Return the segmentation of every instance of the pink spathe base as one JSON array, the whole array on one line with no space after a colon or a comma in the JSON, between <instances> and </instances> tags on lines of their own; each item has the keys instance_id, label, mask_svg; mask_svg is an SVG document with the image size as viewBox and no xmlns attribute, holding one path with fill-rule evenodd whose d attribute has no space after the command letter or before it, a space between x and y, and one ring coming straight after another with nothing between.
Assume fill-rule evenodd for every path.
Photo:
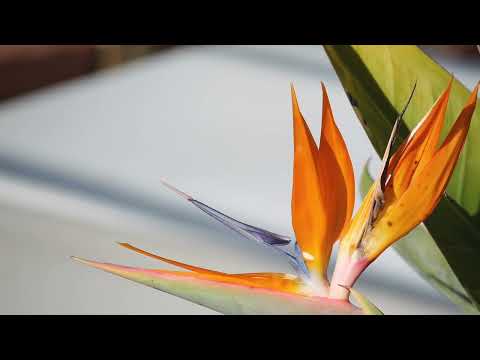
<instances>
[{"instance_id":1,"label":"pink spathe base","mask_svg":"<svg viewBox=\"0 0 480 360\"><path fill-rule=\"evenodd\" d=\"M349 288L351 288L357 279L370 263L367 258L361 258L357 260L354 260L349 256L343 253L339 253L333 276L331 281L329 297L330 299L347 300L349 296Z\"/></svg>"}]
</instances>

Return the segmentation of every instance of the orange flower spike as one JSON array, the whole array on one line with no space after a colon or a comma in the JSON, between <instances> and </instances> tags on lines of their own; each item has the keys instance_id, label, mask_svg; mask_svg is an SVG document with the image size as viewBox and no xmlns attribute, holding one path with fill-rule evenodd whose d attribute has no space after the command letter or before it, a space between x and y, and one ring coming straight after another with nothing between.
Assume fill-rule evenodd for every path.
<instances>
[{"instance_id":1,"label":"orange flower spike","mask_svg":"<svg viewBox=\"0 0 480 360\"><path fill-rule=\"evenodd\" d=\"M315 149L315 142L300 112L294 89L292 85L292 94L294 125L294 174L292 198L292 220L297 240L302 250L302 254L306 263L312 274L314 282L328 285L326 278L326 272L333 245L350 220L355 200L355 186L353 168L345 143L334 121L333 115L325 87L322 82L323 98L322 127L319 148Z\"/></svg>"},{"instance_id":2,"label":"orange flower spike","mask_svg":"<svg viewBox=\"0 0 480 360\"><path fill-rule=\"evenodd\" d=\"M386 248L409 232L428 217L435 208L444 192L452 174L466 139L471 120L476 104L479 85L475 87L466 104L441 147L437 148L451 86L451 82L427 115L396 153L394 166L389 166L388 171L392 177L388 180L394 184L395 196L385 196L379 189L379 179L373 184L360 209L356 215L342 241L330 290L330 298L343 299L348 298L348 293L342 286L351 286L366 267L382 253ZM379 204L379 212L372 218L373 208ZM395 184L402 184L395 188ZM380 200L375 199L376 194Z\"/></svg>"},{"instance_id":3,"label":"orange flower spike","mask_svg":"<svg viewBox=\"0 0 480 360\"><path fill-rule=\"evenodd\" d=\"M329 241L333 244L339 237L343 229L345 229L350 221L355 201L355 183L353 167L348 151L342 136L335 123L326 88L322 81L323 102L322 125L318 156L319 174L322 194L328 207L329 223Z\"/></svg>"},{"instance_id":4,"label":"orange flower spike","mask_svg":"<svg viewBox=\"0 0 480 360\"><path fill-rule=\"evenodd\" d=\"M330 255L332 243L328 239L328 209L325 203L319 179L319 168L316 144L306 123L300 111L294 89L292 84L291 91L292 95L294 140L294 162L293 177L292 200L291 204L292 210L292 225L306 265L311 272L314 279L320 286L321 290L327 292L328 284L326 278L326 271Z\"/></svg>"}]
</instances>

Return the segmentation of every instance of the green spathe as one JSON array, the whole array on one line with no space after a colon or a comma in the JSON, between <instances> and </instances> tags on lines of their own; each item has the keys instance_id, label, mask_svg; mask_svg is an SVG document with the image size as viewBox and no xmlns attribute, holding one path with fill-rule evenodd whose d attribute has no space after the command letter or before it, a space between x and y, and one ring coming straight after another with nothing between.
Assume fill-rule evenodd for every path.
<instances>
[{"instance_id":1,"label":"green spathe","mask_svg":"<svg viewBox=\"0 0 480 360\"><path fill-rule=\"evenodd\" d=\"M182 298L224 314L247 315L271 315L275 314L290 315L362 315L362 310L345 301L341 301L325 298L304 296L279 292L258 288L228 284L202 279L192 273L150 270L86 260L74 257L73 260L127 279L168 293Z\"/></svg>"}]
</instances>

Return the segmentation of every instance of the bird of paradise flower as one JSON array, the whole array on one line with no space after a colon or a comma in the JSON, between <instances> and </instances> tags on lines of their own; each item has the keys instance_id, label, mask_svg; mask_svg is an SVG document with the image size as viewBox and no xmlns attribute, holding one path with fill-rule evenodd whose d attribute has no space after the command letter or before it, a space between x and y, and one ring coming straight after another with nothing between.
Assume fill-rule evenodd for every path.
<instances>
[{"instance_id":1,"label":"bird of paradise flower","mask_svg":"<svg viewBox=\"0 0 480 360\"><path fill-rule=\"evenodd\" d=\"M320 142L318 147L300 111L293 85L291 89L293 110L294 163L291 211L295 238L280 235L238 221L218 211L165 183L164 184L201 210L245 238L254 240L285 256L292 266L294 274L268 272L233 274L197 267L155 255L125 243L119 245L136 252L178 267L184 271L176 271L136 268L87 260L73 257L73 259L88 265L183 298L225 314L382 314L364 295L352 288L355 282L361 274L386 248L405 235L431 214L443 194L454 169L465 141L476 104L479 85L476 86L444 141L440 145L440 137L452 84L451 80L446 89L396 152L391 154L399 123L413 95L413 91L402 112L396 121L384 155L380 174L352 219L355 197L355 185L353 167L344 141L335 123L326 89L322 82L323 101L322 124ZM338 240L340 244L332 279L328 279L326 272L334 243ZM356 300L357 305L350 303L349 294Z\"/></svg>"}]
</instances>

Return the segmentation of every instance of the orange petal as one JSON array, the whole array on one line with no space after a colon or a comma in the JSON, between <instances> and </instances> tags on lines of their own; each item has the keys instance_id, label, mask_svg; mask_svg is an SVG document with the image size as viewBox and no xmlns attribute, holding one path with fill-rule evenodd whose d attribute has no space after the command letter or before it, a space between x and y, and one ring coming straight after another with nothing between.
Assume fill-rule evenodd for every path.
<instances>
[{"instance_id":1,"label":"orange petal","mask_svg":"<svg viewBox=\"0 0 480 360\"><path fill-rule=\"evenodd\" d=\"M220 276L216 281L222 281L244 284L248 284L251 286L266 288L279 291L284 291L293 293L297 293L301 287L299 279L295 276L289 274L279 273L257 273L229 274L190 265L166 258L150 253L126 243L119 243L119 245L143 255L165 262L169 264L189 270L199 274ZM165 271L163 270L152 270L155 271Z\"/></svg>"},{"instance_id":2,"label":"orange petal","mask_svg":"<svg viewBox=\"0 0 480 360\"><path fill-rule=\"evenodd\" d=\"M413 179L409 187L397 201L389 206L380 217L369 235L370 240L366 242L365 252L370 259L374 259L388 246L403 236L428 217L435 208L444 192L452 174L466 139L470 123L476 104L478 89L478 84L471 95L440 149L436 151L431 160L425 166L421 173Z\"/></svg>"},{"instance_id":3,"label":"orange petal","mask_svg":"<svg viewBox=\"0 0 480 360\"><path fill-rule=\"evenodd\" d=\"M292 94L294 137L294 159L292 201L292 223L297 241L303 253L306 265L313 274L325 279L325 273L331 250L331 243L327 242L328 231L327 208L324 204L319 181L317 147L309 129L300 111L293 86L291 90Z\"/></svg>"},{"instance_id":4,"label":"orange petal","mask_svg":"<svg viewBox=\"0 0 480 360\"><path fill-rule=\"evenodd\" d=\"M281 273L245 273L243 274L232 274L231 276L242 279L246 279L253 282L258 286L259 286L273 290L306 295L310 295L310 292L307 287L301 285L300 279L293 275Z\"/></svg>"},{"instance_id":5,"label":"orange petal","mask_svg":"<svg viewBox=\"0 0 480 360\"><path fill-rule=\"evenodd\" d=\"M421 173L425 166L431 159L436 151L444 121L445 113L447 108L449 96L453 80L453 76L446 89L437 100L430 110L414 129L404 145L400 147L401 152L399 158L393 159L392 163L397 164L396 168L392 170L393 174L393 185L395 196L398 198L404 193L415 175Z\"/></svg>"},{"instance_id":6,"label":"orange petal","mask_svg":"<svg viewBox=\"0 0 480 360\"><path fill-rule=\"evenodd\" d=\"M343 138L335 123L327 92L322 82L323 102L322 127L318 155L319 177L321 192L324 198L324 202L327 207L328 217L328 242L332 245L338 238L343 229L347 226L351 218L355 200L355 183L352 163L346 146Z\"/></svg>"},{"instance_id":7,"label":"orange petal","mask_svg":"<svg viewBox=\"0 0 480 360\"><path fill-rule=\"evenodd\" d=\"M388 171L391 158L391 150L395 139L397 135L398 126L405 109L395 122L385 150L378 179L373 183L359 209L352 220L348 229L341 241L341 253L350 256L358 249L367 231L369 231L385 204L387 199L391 199L391 186L387 185L387 180L389 175ZM405 108L406 109L411 99L411 96ZM340 291L345 293L344 289ZM337 262L338 265L338 257Z\"/></svg>"},{"instance_id":8,"label":"orange petal","mask_svg":"<svg viewBox=\"0 0 480 360\"><path fill-rule=\"evenodd\" d=\"M439 145L440 137L444 123L445 115L447 108L449 97L451 90L453 80L453 76L447 88L444 93L440 99L441 105L438 110L438 113L434 116L437 118L433 121L430 132L427 138L423 143L423 149L422 153L417 155L418 164L415 171L412 181L415 181L417 177L421 174L423 170L433 157L437 150Z\"/></svg>"},{"instance_id":9,"label":"orange petal","mask_svg":"<svg viewBox=\"0 0 480 360\"><path fill-rule=\"evenodd\" d=\"M156 255L135 247L127 243L119 243L119 245L133 251L138 253L149 257L181 268L199 273L212 274L226 274L221 272L211 270L190 265L173 260Z\"/></svg>"}]
</instances>

